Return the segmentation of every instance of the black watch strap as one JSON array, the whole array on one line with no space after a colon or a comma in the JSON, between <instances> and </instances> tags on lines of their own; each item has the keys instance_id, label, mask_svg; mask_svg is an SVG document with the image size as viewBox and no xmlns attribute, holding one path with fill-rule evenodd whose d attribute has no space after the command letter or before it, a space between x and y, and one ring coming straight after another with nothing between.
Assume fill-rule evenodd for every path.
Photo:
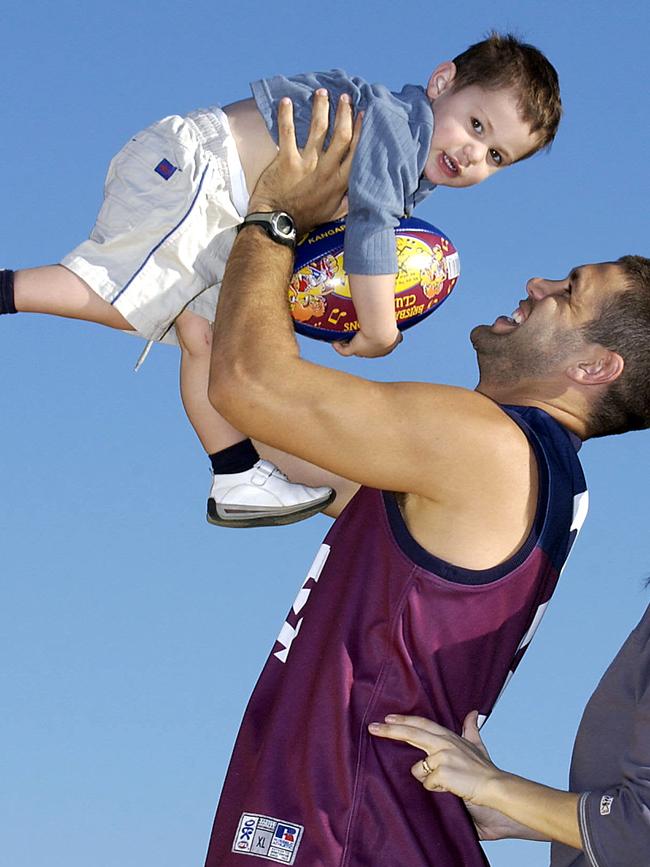
<instances>
[{"instance_id":1,"label":"black watch strap","mask_svg":"<svg viewBox=\"0 0 650 867\"><path fill-rule=\"evenodd\" d=\"M246 225L258 225L265 229L270 238L279 243L294 248L296 244L297 238L295 223L293 219L288 213L281 211L276 211L272 212L254 212L247 215L238 227L237 232L241 231Z\"/></svg>"}]
</instances>

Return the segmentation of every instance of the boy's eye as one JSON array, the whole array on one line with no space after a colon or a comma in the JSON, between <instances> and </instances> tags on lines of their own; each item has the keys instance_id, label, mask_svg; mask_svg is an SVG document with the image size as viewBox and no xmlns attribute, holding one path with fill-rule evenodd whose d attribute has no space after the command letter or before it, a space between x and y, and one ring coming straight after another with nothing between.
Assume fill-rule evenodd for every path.
<instances>
[{"instance_id":1,"label":"boy's eye","mask_svg":"<svg viewBox=\"0 0 650 867\"><path fill-rule=\"evenodd\" d=\"M483 132L483 126L480 120L472 116L471 121L472 127L476 132L481 133Z\"/></svg>"},{"instance_id":2,"label":"boy's eye","mask_svg":"<svg viewBox=\"0 0 650 867\"><path fill-rule=\"evenodd\" d=\"M498 151L494 149L490 149L489 153L491 158L496 165L499 166L502 164L503 159L501 155Z\"/></svg>"}]
</instances>

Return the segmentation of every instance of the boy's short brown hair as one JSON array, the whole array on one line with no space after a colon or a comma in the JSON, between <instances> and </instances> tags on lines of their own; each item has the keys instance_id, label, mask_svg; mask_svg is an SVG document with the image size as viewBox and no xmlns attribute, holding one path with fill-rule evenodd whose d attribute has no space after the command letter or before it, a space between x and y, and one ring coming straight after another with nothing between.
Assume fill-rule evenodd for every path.
<instances>
[{"instance_id":1,"label":"boy's short brown hair","mask_svg":"<svg viewBox=\"0 0 650 867\"><path fill-rule=\"evenodd\" d=\"M540 50L509 33L503 34L492 32L485 40L473 45L452 60L457 68L453 86L456 90L472 85L477 85L487 90L514 89L519 98L518 108L523 120L530 124L530 132L537 137L537 145L520 159L525 159L539 150L549 147L556 135L562 113L559 82L556 70Z\"/></svg>"}]
</instances>

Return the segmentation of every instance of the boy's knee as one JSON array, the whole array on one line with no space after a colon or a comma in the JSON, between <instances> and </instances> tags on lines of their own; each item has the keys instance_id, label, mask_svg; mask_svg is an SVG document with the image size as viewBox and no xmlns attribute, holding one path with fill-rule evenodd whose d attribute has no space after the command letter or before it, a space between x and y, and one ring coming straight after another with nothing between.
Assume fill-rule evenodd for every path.
<instances>
[{"instance_id":1,"label":"boy's knee","mask_svg":"<svg viewBox=\"0 0 650 867\"><path fill-rule=\"evenodd\" d=\"M205 319L194 314L185 312L178 317L175 323L177 337L182 351L194 356L210 355L212 341L212 331L211 324Z\"/></svg>"}]
</instances>

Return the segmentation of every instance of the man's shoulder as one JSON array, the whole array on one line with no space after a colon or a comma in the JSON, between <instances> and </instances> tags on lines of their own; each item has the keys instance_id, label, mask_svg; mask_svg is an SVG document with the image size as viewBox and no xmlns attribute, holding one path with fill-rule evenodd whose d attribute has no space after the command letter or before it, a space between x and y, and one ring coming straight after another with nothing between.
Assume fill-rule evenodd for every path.
<instances>
[{"instance_id":1,"label":"man's shoulder","mask_svg":"<svg viewBox=\"0 0 650 867\"><path fill-rule=\"evenodd\" d=\"M457 417L457 423L465 428L478 429L485 433L498 430L502 436L520 437L527 427L526 417L528 410L532 408L524 405L513 405L502 403L477 390L460 386L444 385L434 385L436 402L442 401L446 411Z\"/></svg>"},{"instance_id":2,"label":"man's shoulder","mask_svg":"<svg viewBox=\"0 0 650 867\"><path fill-rule=\"evenodd\" d=\"M500 407L522 431L533 445L536 452L542 449L547 455L552 451L560 463L580 463L577 455L582 445L581 439L550 412L535 405L518 405L504 404Z\"/></svg>"},{"instance_id":3,"label":"man's shoulder","mask_svg":"<svg viewBox=\"0 0 650 867\"><path fill-rule=\"evenodd\" d=\"M486 473L493 477L501 473L511 474L517 465L526 468L531 447L526 426L517 415L490 397L478 391L459 386L424 383L394 383L388 387L401 390L402 418L394 418L394 424L399 430L412 430L410 454L423 463L422 478L430 476L433 490L439 491L445 482L440 475L440 466L444 467L447 482L457 488L456 477L468 481L468 476L476 477Z\"/></svg>"}]
</instances>

